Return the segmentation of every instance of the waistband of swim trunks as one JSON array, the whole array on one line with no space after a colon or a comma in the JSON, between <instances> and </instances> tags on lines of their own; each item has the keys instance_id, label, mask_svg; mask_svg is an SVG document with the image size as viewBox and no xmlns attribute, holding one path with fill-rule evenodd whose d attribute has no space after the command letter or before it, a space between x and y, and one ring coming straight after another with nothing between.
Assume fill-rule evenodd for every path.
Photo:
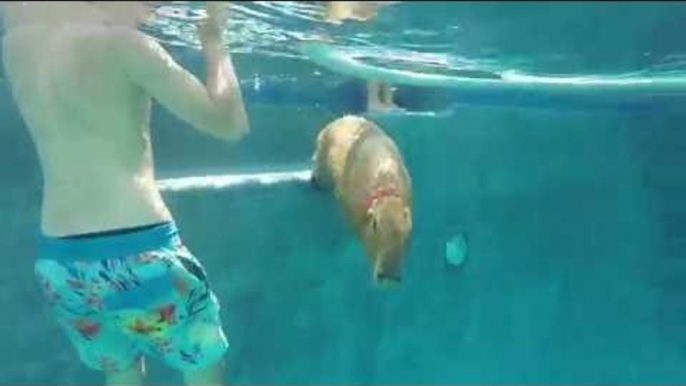
<instances>
[{"instance_id":1,"label":"waistband of swim trunks","mask_svg":"<svg viewBox=\"0 0 686 386\"><path fill-rule=\"evenodd\" d=\"M96 236L84 238L58 238L41 235L39 241L40 257L65 261L100 260L125 257L172 246L180 242L177 228L174 222L167 222L156 226L135 232L114 235Z\"/></svg>"}]
</instances>

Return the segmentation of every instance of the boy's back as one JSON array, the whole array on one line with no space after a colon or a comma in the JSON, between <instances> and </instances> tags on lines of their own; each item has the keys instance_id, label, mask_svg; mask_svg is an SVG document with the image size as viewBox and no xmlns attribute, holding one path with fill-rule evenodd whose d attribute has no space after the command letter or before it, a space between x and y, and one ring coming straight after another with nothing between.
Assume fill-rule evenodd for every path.
<instances>
[{"instance_id":1,"label":"boy's back","mask_svg":"<svg viewBox=\"0 0 686 386\"><path fill-rule=\"evenodd\" d=\"M150 100L143 90L128 79L114 48L118 33L134 33L122 31L123 27L116 28L94 25L38 25L13 28L6 34L3 46L3 55L6 72L10 80L14 97L34 140L43 167L44 183L43 221L45 233L59 236L104 230L168 220L169 215L155 186L148 123Z\"/></svg>"}]
</instances>

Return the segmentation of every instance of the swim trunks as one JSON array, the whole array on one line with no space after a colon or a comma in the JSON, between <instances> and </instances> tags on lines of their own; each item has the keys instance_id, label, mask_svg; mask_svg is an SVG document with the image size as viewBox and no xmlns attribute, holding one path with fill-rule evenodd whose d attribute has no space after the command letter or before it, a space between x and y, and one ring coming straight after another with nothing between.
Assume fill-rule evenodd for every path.
<instances>
[{"instance_id":1,"label":"swim trunks","mask_svg":"<svg viewBox=\"0 0 686 386\"><path fill-rule=\"evenodd\" d=\"M129 370L144 355L156 357L169 365L182 371L202 369L219 361L229 346L222 329L217 298L210 288L204 268L182 243L174 222L168 222L132 231L61 238L41 237L40 255L35 264L35 272L48 304L84 363L93 369L113 372Z\"/></svg>"}]
</instances>

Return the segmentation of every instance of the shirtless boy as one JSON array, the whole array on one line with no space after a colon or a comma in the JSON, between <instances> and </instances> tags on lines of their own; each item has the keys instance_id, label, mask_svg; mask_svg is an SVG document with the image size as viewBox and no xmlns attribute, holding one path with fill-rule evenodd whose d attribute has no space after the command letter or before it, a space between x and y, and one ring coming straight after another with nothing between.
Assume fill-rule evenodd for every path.
<instances>
[{"instance_id":1,"label":"shirtless boy","mask_svg":"<svg viewBox=\"0 0 686 386\"><path fill-rule=\"evenodd\" d=\"M219 303L209 286L204 268L182 243L173 219L155 184L149 125L152 98L181 119L205 133L223 140L237 141L249 132L248 120L230 58L225 51L220 32L225 20L217 5L208 2L208 17L198 28L207 70L205 85L178 64L154 39L136 30L136 23L151 15L148 2L2 2L2 14L6 30L2 44L5 71L17 105L34 142L42 168L44 182L41 221L40 253L35 264L36 273L51 309L86 366L103 371L108 384L140 385L144 373L143 355L155 356L182 372L187 384L221 384L222 358L228 346L219 317Z\"/></svg>"}]
</instances>

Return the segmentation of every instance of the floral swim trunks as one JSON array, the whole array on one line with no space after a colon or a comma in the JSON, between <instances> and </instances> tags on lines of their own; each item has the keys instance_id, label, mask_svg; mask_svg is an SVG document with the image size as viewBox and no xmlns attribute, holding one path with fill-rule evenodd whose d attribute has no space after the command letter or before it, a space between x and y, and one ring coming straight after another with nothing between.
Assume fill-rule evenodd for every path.
<instances>
[{"instance_id":1,"label":"floral swim trunks","mask_svg":"<svg viewBox=\"0 0 686 386\"><path fill-rule=\"evenodd\" d=\"M94 369L112 372L129 370L144 355L157 357L169 365L180 370L199 370L218 362L229 346L222 329L217 298L210 289L204 268L182 243L175 225L171 222L112 235L100 234L63 238L41 238L41 257L36 261L35 272L50 307L84 363Z\"/></svg>"}]
</instances>

